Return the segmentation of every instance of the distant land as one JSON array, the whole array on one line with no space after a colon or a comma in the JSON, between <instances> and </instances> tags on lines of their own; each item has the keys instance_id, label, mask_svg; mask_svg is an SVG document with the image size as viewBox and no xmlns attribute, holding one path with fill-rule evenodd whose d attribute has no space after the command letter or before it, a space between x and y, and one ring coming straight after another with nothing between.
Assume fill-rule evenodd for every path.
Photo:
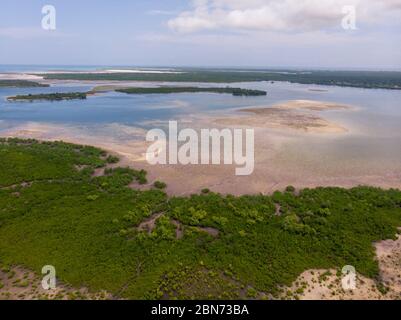
<instances>
[{"instance_id":1,"label":"distant land","mask_svg":"<svg viewBox=\"0 0 401 320\"><path fill-rule=\"evenodd\" d=\"M116 89L113 91L129 94L158 94L181 93L195 93L199 92L222 93L220 94L226 93L231 94L234 96L263 96L267 95L267 91L225 87L226 88L212 88L190 87L160 87L152 88L130 87L128 88L122 88ZM7 100L11 102L16 101L26 101L45 100L50 101L73 100L78 99L83 100L87 98L87 96L102 91L97 91L95 87L93 91L85 92L52 93L17 95L8 97Z\"/></svg>"},{"instance_id":2,"label":"distant land","mask_svg":"<svg viewBox=\"0 0 401 320\"><path fill-rule=\"evenodd\" d=\"M117 89L114 91L118 92L130 94L158 94L181 93L197 93L201 92L222 93L228 93L234 96L262 96L268 95L266 91L259 90L255 90L236 88L224 87L226 88L212 88L190 87L167 87L147 88L135 87L133 88L129 88Z\"/></svg>"},{"instance_id":3,"label":"distant land","mask_svg":"<svg viewBox=\"0 0 401 320\"><path fill-rule=\"evenodd\" d=\"M48 80L89 80L97 81L101 80L114 81L147 81L178 82L195 82L218 83L250 82L263 81L285 81L293 83L322 85L376 89L386 89L401 90L401 72L389 71L305 71L284 70L282 71L236 70L198 69L177 69L178 73L166 73L126 72L122 73L116 72L106 72L52 73L35 74L42 76Z\"/></svg>"},{"instance_id":4,"label":"distant land","mask_svg":"<svg viewBox=\"0 0 401 320\"><path fill-rule=\"evenodd\" d=\"M73 93L58 93L38 94L18 95L10 97L7 98L8 101L24 101L45 100L53 101L70 100L79 99L83 100L87 98L87 93L75 92L71 92Z\"/></svg>"},{"instance_id":5,"label":"distant land","mask_svg":"<svg viewBox=\"0 0 401 320\"><path fill-rule=\"evenodd\" d=\"M49 85L47 84L42 84L37 82L25 80L0 80L0 88L3 87L18 87L22 88L37 87L49 87Z\"/></svg>"}]
</instances>

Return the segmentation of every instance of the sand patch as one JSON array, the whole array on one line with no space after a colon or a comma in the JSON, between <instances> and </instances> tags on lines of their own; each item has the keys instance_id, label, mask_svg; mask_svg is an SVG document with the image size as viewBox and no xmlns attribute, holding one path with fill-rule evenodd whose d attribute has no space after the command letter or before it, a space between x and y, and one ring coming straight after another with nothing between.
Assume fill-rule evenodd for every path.
<instances>
[{"instance_id":1,"label":"sand patch","mask_svg":"<svg viewBox=\"0 0 401 320\"><path fill-rule=\"evenodd\" d=\"M138 231L144 231L148 233L149 234L151 234L153 231L155 229L157 220L165 214L164 212L159 212L161 213L157 213L153 214L148 218L141 222L137 228Z\"/></svg>"},{"instance_id":2,"label":"sand patch","mask_svg":"<svg viewBox=\"0 0 401 320\"><path fill-rule=\"evenodd\" d=\"M43 80L43 77L41 76L31 74L23 73L0 73L0 80L31 80L29 81L36 80Z\"/></svg>"},{"instance_id":3,"label":"sand patch","mask_svg":"<svg viewBox=\"0 0 401 320\"><path fill-rule=\"evenodd\" d=\"M126 89L129 87L122 85L118 85L106 84L104 85L98 85L94 87L89 91L92 93L101 93L124 89Z\"/></svg>"},{"instance_id":4,"label":"sand patch","mask_svg":"<svg viewBox=\"0 0 401 320\"><path fill-rule=\"evenodd\" d=\"M60 70L44 71L40 71L30 72L33 74L51 74L49 75L56 74L103 74L128 73L132 73L159 74L181 74L186 72L176 71L173 69L107 69L105 70L96 70L92 71L88 70L80 71Z\"/></svg>"},{"instance_id":5,"label":"sand patch","mask_svg":"<svg viewBox=\"0 0 401 320\"><path fill-rule=\"evenodd\" d=\"M390 292L393 292L398 295L398 299L401 299L401 235L399 235L397 240L387 240L379 242L375 244L376 252L379 261L380 269L380 278L383 283L389 288Z\"/></svg>"},{"instance_id":6,"label":"sand patch","mask_svg":"<svg viewBox=\"0 0 401 320\"><path fill-rule=\"evenodd\" d=\"M175 219L170 219L171 223L176 227L176 238L177 240L181 239L184 235L184 233L183 226L181 222Z\"/></svg>"},{"instance_id":7,"label":"sand patch","mask_svg":"<svg viewBox=\"0 0 401 320\"><path fill-rule=\"evenodd\" d=\"M276 104L275 107L285 109L304 109L314 111L338 110L345 110L352 109L352 107L351 106L343 105L336 103L326 102L322 101L304 100L293 100L285 103L280 104Z\"/></svg>"},{"instance_id":8,"label":"sand patch","mask_svg":"<svg viewBox=\"0 0 401 320\"><path fill-rule=\"evenodd\" d=\"M333 123L320 116L317 112L335 110L346 110L352 107L343 105L325 102L302 100L294 100L264 108L245 108L237 111L253 115L229 117L216 119L215 122L218 124L230 126L240 126L264 128L286 129L301 130L305 132L318 133L343 133L349 131L339 124Z\"/></svg>"},{"instance_id":9,"label":"sand patch","mask_svg":"<svg viewBox=\"0 0 401 320\"><path fill-rule=\"evenodd\" d=\"M216 238L217 237L219 236L220 231L218 229L210 227L195 227L200 231L205 232L211 236Z\"/></svg>"}]
</instances>

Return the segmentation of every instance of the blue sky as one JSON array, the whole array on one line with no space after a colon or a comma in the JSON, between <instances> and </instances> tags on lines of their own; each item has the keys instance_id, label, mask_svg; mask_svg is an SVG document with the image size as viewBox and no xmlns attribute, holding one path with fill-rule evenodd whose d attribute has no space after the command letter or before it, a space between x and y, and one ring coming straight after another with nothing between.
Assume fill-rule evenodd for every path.
<instances>
[{"instance_id":1,"label":"blue sky","mask_svg":"<svg viewBox=\"0 0 401 320\"><path fill-rule=\"evenodd\" d=\"M114 1L76 0L0 0L0 64L46 64L180 66L243 66L276 67L288 66L299 67L355 68L401 69L401 0L205 0L186 1L182 0L118 0ZM41 28L42 8L46 3L56 7L56 31L46 31ZM341 10L347 4L355 4L357 30L344 30L341 25L344 14Z\"/></svg>"}]
</instances>

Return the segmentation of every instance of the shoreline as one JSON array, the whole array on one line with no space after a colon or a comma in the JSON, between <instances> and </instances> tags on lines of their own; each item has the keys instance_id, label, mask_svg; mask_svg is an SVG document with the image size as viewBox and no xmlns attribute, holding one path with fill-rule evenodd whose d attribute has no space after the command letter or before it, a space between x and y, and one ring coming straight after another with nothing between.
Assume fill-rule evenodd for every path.
<instances>
[{"instance_id":1,"label":"shoreline","mask_svg":"<svg viewBox=\"0 0 401 320\"><path fill-rule=\"evenodd\" d=\"M337 139L338 134L321 134L298 131L290 132L279 130L255 129L255 170L251 176L235 176L235 165L150 165L144 159L149 144L144 139L146 133L144 129L116 124L109 126L115 132L123 132L129 136L135 136L131 139L119 139L108 134L100 135L90 135L90 131L86 132L73 127L66 126L35 123L28 123L15 128L4 130L0 135L8 137L31 138L50 141L59 140L66 142L96 146L121 158L120 166L127 166L148 171L150 181L161 180L167 183L166 194L178 196L201 192L204 188L223 194L244 195L251 194L271 194L278 190L284 190L289 184L298 189L318 187L337 187L350 188L362 185L368 185L387 189L394 188L401 189L401 173L397 168L377 165L372 161L365 164L360 163L355 167L353 163L346 162L347 166L343 168L333 159L329 162L319 160L318 155L310 154L308 159L298 158L298 151L293 146L297 146L297 141L306 139L322 141L321 143L330 143L332 139ZM193 120L198 128L209 122L210 118L202 118Z\"/></svg>"}]
</instances>

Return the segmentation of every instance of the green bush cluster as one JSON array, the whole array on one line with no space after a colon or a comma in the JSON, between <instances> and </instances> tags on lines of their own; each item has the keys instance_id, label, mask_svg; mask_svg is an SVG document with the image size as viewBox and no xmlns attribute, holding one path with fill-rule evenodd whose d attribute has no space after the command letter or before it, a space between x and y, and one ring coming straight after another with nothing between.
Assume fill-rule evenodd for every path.
<instances>
[{"instance_id":1,"label":"green bush cluster","mask_svg":"<svg viewBox=\"0 0 401 320\"><path fill-rule=\"evenodd\" d=\"M143 87L137 87L133 88L118 89L114 91L123 93L132 94L160 94L183 93L198 93L202 92L213 93L226 93L231 94L234 96L263 96L267 95L266 91L237 88L227 87L157 87L153 88Z\"/></svg>"},{"instance_id":2,"label":"green bush cluster","mask_svg":"<svg viewBox=\"0 0 401 320\"><path fill-rule=\"evenodd\" d=\"M48 87L51 85L46 84L42 84L37 82L25 80L0 80L0 88L3 87L12 87L21 88L40 87Z\"/></svg>"},{"instance_id":3,"label":"green bush cluster","mask_svg":"<svg viewBox=\"0 0 401 320\"><path fill-rule=\"evenodd\" d=\"M38 94L18 95L6 98L10 101L26 101L43 100L54 101L71 100L78 99L83 100L87 98L87 93L81 92L74 92L70 93L56 93Z\"/></svg>"},{"instance_id":4,"label":"green bush cluster","mask_svg":"<svg viewBox=\"0 0 401 320\"><path fill-rule=\"evenodd\" d=\"M166 183L159 181L155 181L153 185L154 185L155 188L160 189L165 189L167 187Z\"/></svg>"}]
</instances>

